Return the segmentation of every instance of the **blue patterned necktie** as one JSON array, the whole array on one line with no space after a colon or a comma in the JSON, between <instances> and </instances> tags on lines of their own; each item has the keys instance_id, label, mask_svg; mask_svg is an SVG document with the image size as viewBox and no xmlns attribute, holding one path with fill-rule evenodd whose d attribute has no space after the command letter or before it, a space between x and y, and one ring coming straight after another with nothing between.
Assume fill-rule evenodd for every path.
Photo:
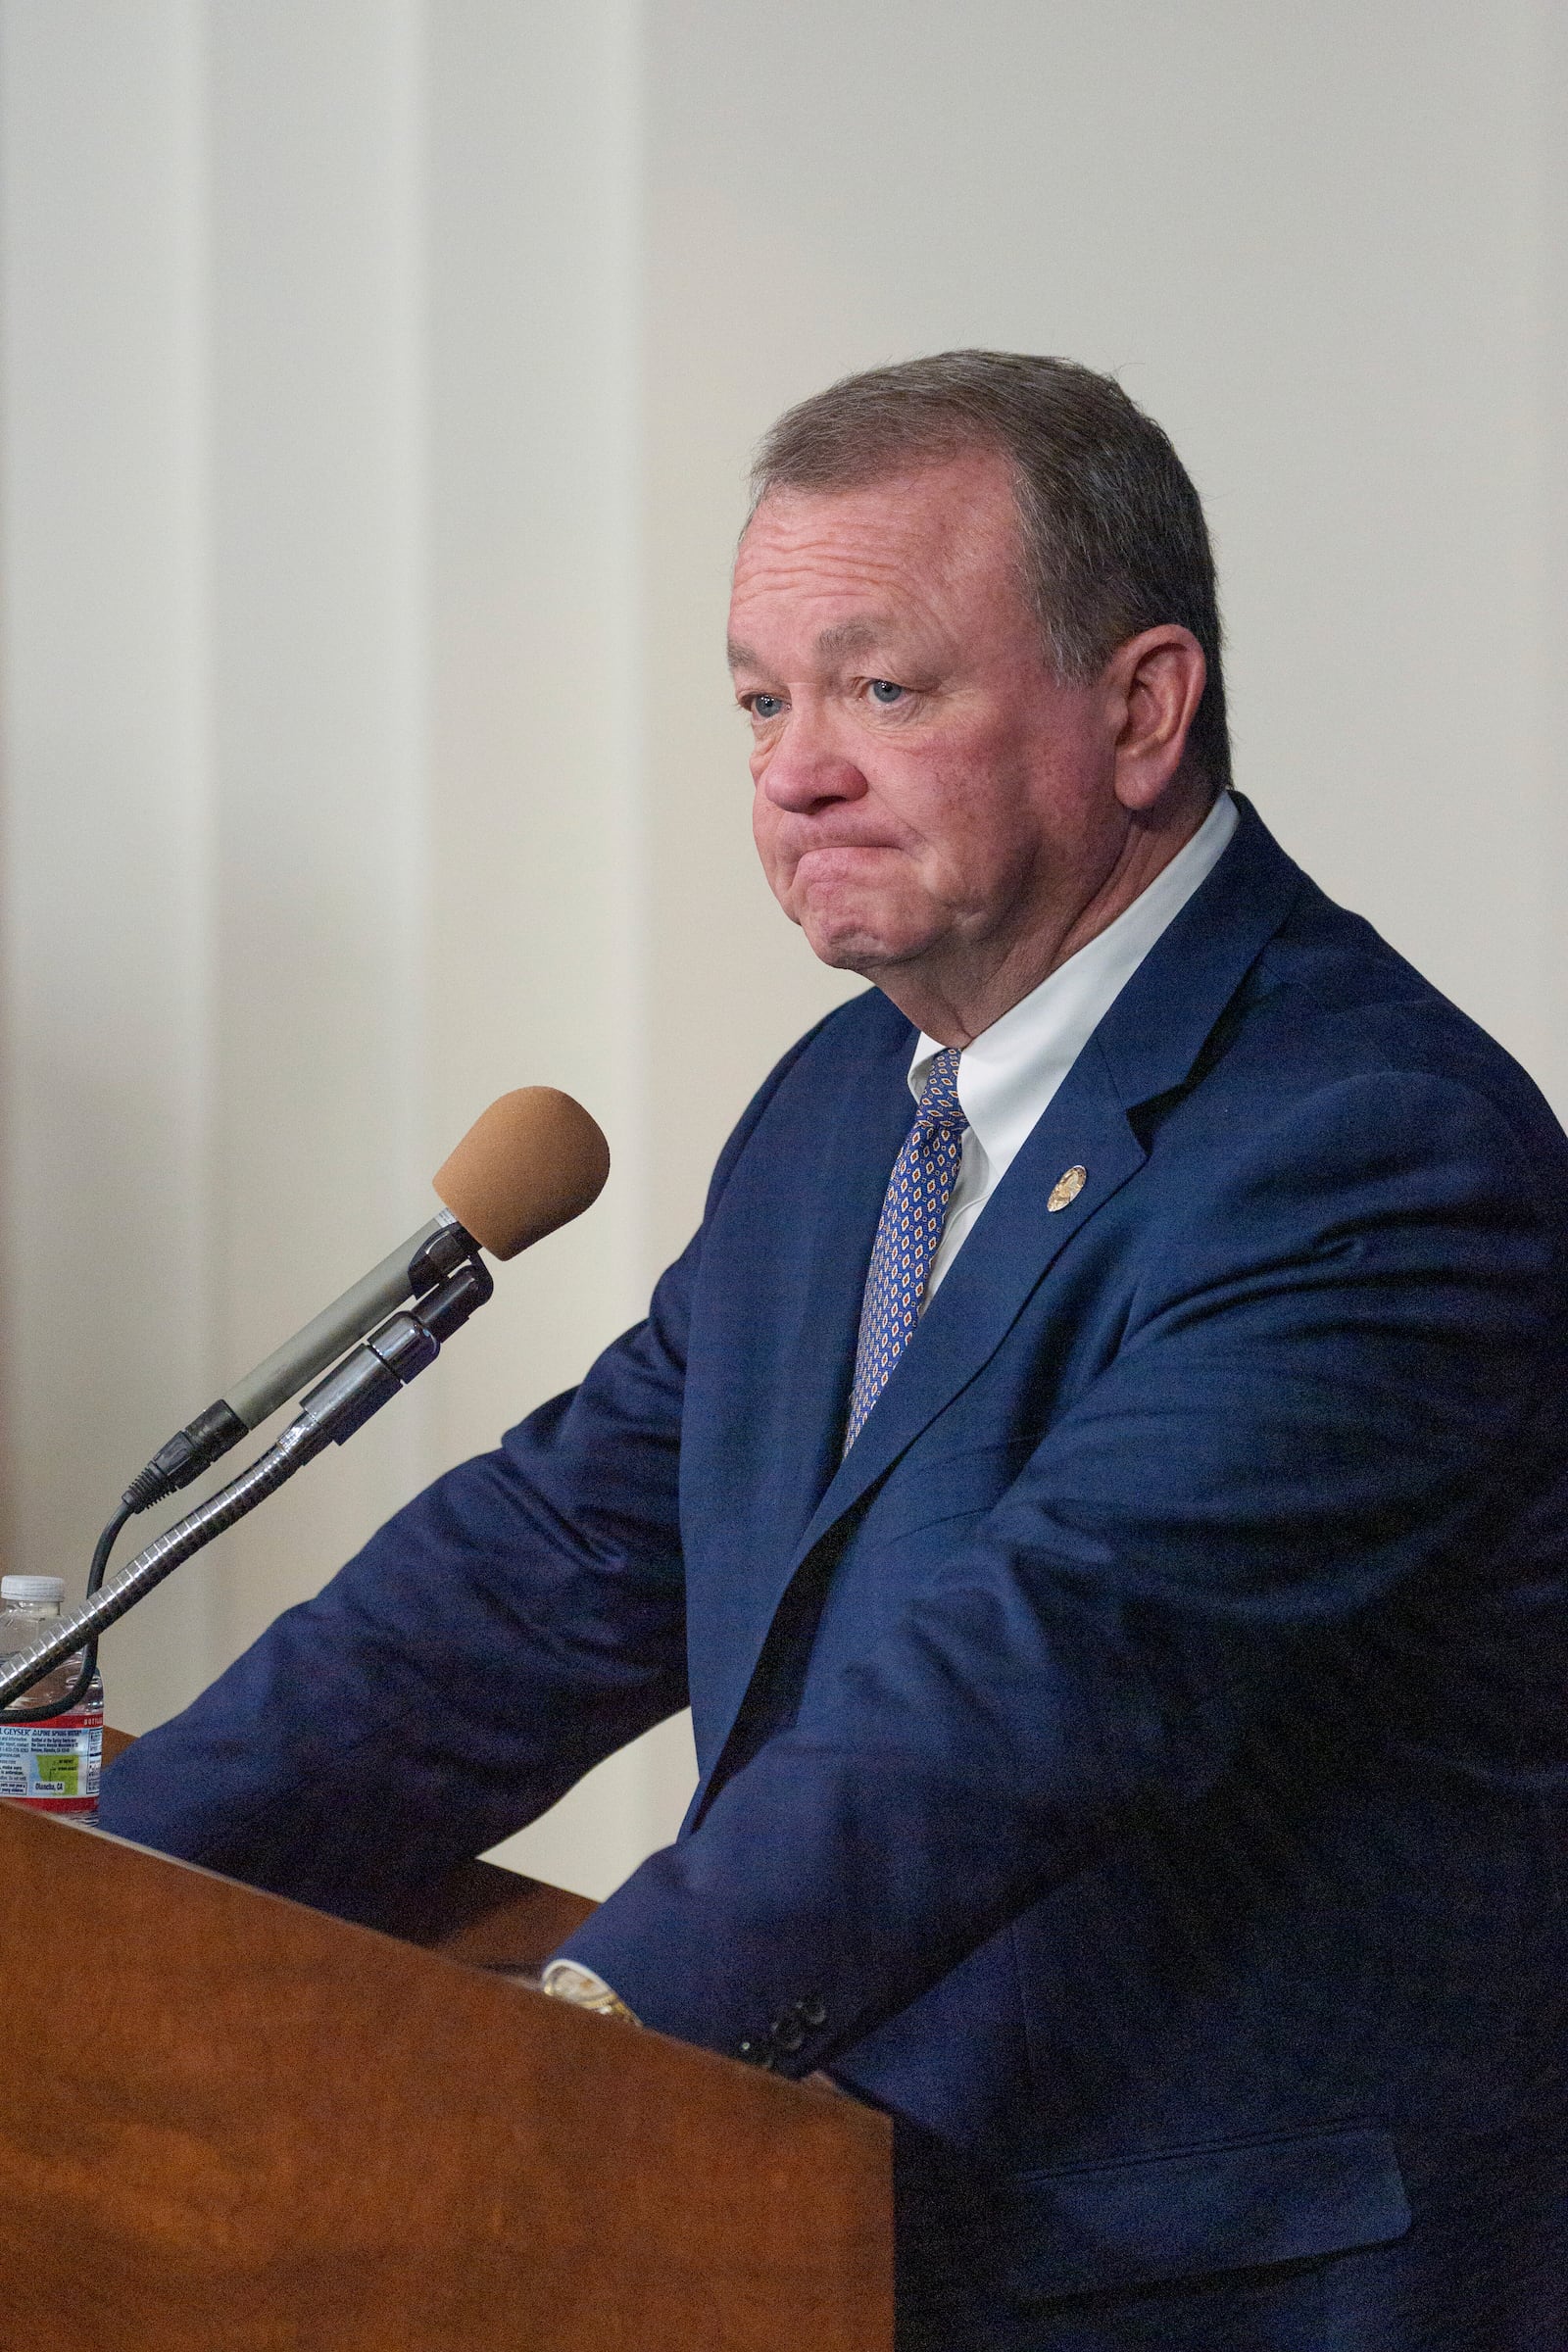
<instances>
[{"instance_id":1,"label":"blue patterned necktie","mask_svg":"<svg viewBox=\"0 0 1568 2352\"><path fill-rule=\"evenodd\" d=\"M956 1093L960 1050L950 1047L939 1054L931 1065L912 1125L892 1171L871 1254L862 1302L854 1383L844 1451L849 1451L917 1324L932 1261L942 1237L949 1201L958 1173L966 1119Z\"/></svg>"}]
</instances>

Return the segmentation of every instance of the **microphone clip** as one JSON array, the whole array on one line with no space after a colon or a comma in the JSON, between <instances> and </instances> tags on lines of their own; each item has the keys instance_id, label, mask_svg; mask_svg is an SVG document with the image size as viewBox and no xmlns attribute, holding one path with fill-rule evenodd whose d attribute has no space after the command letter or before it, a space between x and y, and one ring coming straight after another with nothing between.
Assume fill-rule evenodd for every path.
<instances>
[{"instance_id":1,"label":"microphone clip","mask_svg":"<svg viewBox=\"0 0 1568 2352\"><path fill-rule=\"evenodd\" d=\"M439 1310L448 1320L440 1327L430 1325L438 1342L490 1294L491 1279L480 1258L478 1241L444 1208L409 1245L389 1257L234 1392L240 1410L223 1397L217 1400L166 1443L125 1490L122 1499L129 1512L141 1513L193 1482L225 1454L300 1384L371 1329L388 1310L406 1298ZM466 1267L473 1271L484 1290L451 1292ZM469 1303L458 1312L457 1297L469 1297Z\"/></svg>"},{"instance_id":2,"label":"microphone clip","mask_svg":"<svg viewBox=\"0 0 1568 2352\"><path fill-rule=\"evenodd\" d=\"M301 1399L297 1416L288 1434L313 1453L328 1443L344 1444L385 1403L434 1361L444 1344L494 1292L493 1277L480 1258L466 1258L414 1307L394 1314Z\"/></svg>"}]
</instances>

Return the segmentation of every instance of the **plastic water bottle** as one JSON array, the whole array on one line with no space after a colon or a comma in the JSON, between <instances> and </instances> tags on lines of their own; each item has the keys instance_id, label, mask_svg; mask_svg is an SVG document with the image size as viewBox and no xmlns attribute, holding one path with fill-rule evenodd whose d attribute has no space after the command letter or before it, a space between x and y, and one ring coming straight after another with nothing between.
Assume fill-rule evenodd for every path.
<instances>
[{"instance_id":1,"label":"plastic water bottle","mask_svg":"<svg viewBox=\"0 0 1568 2352\"><path fill-rule=\"evenodd\" d=\"M34 1722L15 1722L0 1710L0 1797L15 1799L37 1811L89 1817L97 1808L102 1750L103 1686L96 1671L82 1701L69 1712ZM66 1581L52 1576L6 1575L0 1579L0 1656L13 1655L30 1646L61 1612ZM80 1651L54 1669L14 1703L29 1706L68 1696L81 1670Z\"/></svg>"}]
</instances>

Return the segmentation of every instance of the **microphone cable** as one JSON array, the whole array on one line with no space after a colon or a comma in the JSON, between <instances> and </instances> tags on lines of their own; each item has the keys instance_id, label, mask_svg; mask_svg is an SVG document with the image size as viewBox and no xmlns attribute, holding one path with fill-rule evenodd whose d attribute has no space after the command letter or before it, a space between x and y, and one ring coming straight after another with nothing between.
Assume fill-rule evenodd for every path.
<instances>
[{"instance_id":1,"label":"microphone cable","mask_svg":"<svg viewBox=\"0 0 1568 2352\"><path fill-rule=\"evenodd\" d=\"M27 1706L13 1703L0 1709L0 1722L26 1723L45 1721L73 1712L83 1702L96 1671L98 1642L95 1636L84 1645L82 1666L76 1681L67 1697ZM115 1544L133 1511L133 1506L124 1499L104 1530L95 1548L86 1585L86 1597L91 1598L101 1588Z\"/></svg>"}]
</instances>

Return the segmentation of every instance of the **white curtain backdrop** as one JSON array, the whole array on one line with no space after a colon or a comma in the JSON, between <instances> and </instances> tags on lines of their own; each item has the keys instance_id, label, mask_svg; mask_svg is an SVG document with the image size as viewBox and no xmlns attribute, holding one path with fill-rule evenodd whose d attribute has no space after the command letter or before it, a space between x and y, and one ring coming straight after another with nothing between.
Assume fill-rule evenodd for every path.
<instances>
[{"instance_id":1,"label":"white curtain backdrop","mask_svg":"<svg viewBox=\"0 0 1568 2352\"><path fill-rule=\"evenodd\" d=\"M165 1589L104 1644L112 1718L140 1730L174 1709L421 1484L577 1375L691 1231L714 1151L776 1053L843 992L772 908L749 849L743 743L721 668L724 587L750 446L779 407L855 366L963 343L1065 352L1110 369L1172 430L1207 500L1223 570L1240 781L1292 850L1498 1036L1567 1106L1563 687L1564 36L1544 0L1305 0L1286 11L1236 0L0 0L0 686L6 1564L76 1579L122 1485L166 1436L425 1215L429 1173L486 1100L530 1080L579 1093L611 1134L616 1174L593 1216L501 1276L496 1300L422 1386ZM671 1833L691 1782L689 1740L675 1724L605 1767L508 1857L597 1894Z\"/></svg>"}]
</instances>

